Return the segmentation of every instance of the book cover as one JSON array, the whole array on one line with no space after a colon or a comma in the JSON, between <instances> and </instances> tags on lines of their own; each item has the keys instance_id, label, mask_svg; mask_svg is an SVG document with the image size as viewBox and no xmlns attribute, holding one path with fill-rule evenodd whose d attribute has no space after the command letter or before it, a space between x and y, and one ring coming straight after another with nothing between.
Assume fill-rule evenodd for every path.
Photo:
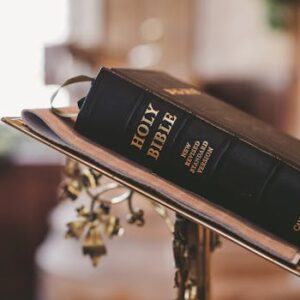
<instances>
[{"instance_id":1,"label":"book cover","mask_svg":"<svg viewBox=\"0 0 300 300\"><path fill-rule=\"evenodd\" d=\"M83 103L74 128L85 137L126 157L164 178L199 195L265 229L277 236L295 245L300 246L300 141L277 131L259 120L199 91L192 86L161 72L140 70L102 68Z\"/></svg>"}]
</instances>

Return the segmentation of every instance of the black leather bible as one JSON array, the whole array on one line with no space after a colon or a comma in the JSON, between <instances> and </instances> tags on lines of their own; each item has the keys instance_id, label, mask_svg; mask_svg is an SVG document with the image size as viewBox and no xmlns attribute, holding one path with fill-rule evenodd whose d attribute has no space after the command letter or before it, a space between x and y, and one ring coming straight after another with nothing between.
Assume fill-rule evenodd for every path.
<instances>
[{"instance_id":1,"label":"black leather bible","mask_svg":"<svg viewBox=\"0 0 300 300\"><path fill-rule=\"evenodd\" d=\"M163 72L127 69L112 69L102 68L85 99L80 102L80 111L74 128L85 137L122 155L154 173L193 192L259 226L287 242L300 246L300 141L277 131L253 117L219 100L205 94L188 84L180 81Z\"/></svg>"}]
</instances>

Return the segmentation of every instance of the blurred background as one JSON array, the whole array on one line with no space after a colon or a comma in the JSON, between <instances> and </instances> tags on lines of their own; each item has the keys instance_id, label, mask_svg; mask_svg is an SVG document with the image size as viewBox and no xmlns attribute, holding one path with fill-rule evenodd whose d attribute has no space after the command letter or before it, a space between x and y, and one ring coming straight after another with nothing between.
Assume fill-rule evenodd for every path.
<instances>
[{"instance_id":1,"label":"blurred background","mask_svg":"<svg viewBox=\"0 0 300 300\"><path fill-rule=\"evenodd\" d=\"M0 61L1 103L0 116L19 116L22 108L39 107L49 107L49 98L55 87L69 77L80 74L95 76L100 66L117 67L150 68L164 70L252 114L296 138L300 138L300 0L163 0L33 0L21 1L0 1L0 30L1 42ZM95 270L88 259L83 257L78 243L64 239L65 224L74 215L74 206L57 201L57 191L65 158L61 155L6 127L0 125L0 232L1 236L0 259L0 299L7 300L58 300L105 299L109 300L138 299L172 299L176 296L173 287L174 270L172 252L172 237L165 225L142 197L136 196L140 206L144 207L147 225L143 228L127 227L124 237L108 242L108 254ZM222 239L222 248L214 252L212 264L212 299L285 299L299 299L300 291L299 279L229 242ZM60 94L57 105L73 104L87 91L88 85L80 85Z\"/></svg>"}]
</instances>

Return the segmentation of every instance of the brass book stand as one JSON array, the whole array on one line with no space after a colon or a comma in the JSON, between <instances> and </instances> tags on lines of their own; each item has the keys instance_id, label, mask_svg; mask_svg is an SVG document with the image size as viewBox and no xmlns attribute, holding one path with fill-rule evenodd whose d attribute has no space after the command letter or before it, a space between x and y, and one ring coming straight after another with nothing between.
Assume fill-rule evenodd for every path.
<instances>
[{"instance_id":1,"label":"brass book stand","mask_svg":"<svg viewBox=\"0 0 300 300\"><path fill-rule=\"evenodd\" d=\"M88 169L93 170L110 178L128 188L131 192L135 191L142 194L151 200L176 212L176 221L174 227L174 236L173 247L176 271L175 278L175 284L178 289L178 300L208 300L210 296L210 260L212 252L219 244L218 235L223 236L240 245L254 253L272 262L298 276L300 276L300 271L299 266L294 267L285 262L275 258L272 255L250 246L243 240L209 223L203 219L183 211L176 206L169 203L164 200L157 197L142 189L131 182L128 182L109 171L104 169L71 151L48 140L29 129L23 122L21 118L3 118L2 120L9 125L47 145L64 154L74 160L86 166ZM89 247L89 241L87 241L86 248L87 254L93 253ZM104 250L100 242L98 249L100 252ZM117 234L119 231L111 231L112 234ZM71 230L70 235L75 234ZM82 211L83 216L86 212ZM92 238L93 231L90 235Z\"/></svg>"},{"instance_id":2,"label":"brass book stand","mask_svg":"<svg viewBox=\"0 0 300 300\"><path fill-rule=\"evenodd\" d=\"M77 208L77 218L67 224L67 228L66 237L78 239L82 240L83 252L84 255L89 255L94 266L97 265L102 255L106 255L106 248L102 236L105 235L110 238L123 234L123 229L118 216L113 215L112 210L112 206L126 201L128 206L127 222L139 226L143 226L145 222L144 217L144 212L134 206L132 197L133 191L115 182L102 183L101 179L103 178L102 174L71 159L67 159L66 165L64 169L65 177L61 185L61 189L60 198L76 201L84 190L91 203L86 206L81 206ZM177 214L176 219L174 224L164 206L149 199L149 202L154 209L165 221L167 226L173 235L173 251L175 263L175 275L174 279L177 290L177 299L192 300L205 299L209 299L209 292L210 254L219 244L218 235L201 225L198 225L184 218Z\"/></svg>"}]
</instances>

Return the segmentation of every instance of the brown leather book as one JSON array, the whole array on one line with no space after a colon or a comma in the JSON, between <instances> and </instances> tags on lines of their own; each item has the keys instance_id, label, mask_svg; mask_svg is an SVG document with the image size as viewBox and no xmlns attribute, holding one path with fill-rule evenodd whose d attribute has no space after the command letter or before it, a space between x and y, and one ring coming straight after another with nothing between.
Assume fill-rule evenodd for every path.
<instances>
[{"instance_id":1,"label":"brown leather book","mask_svg":"<svg viewBox=\"0 0 300 300\"><path fill-rule=\"evenodd\" d=\"M102 67L92 86L84 100L78 102L81 108L74 128L83 136L118 153L152 172L224 208L287 242L300 247L300 141L277 131L261 121L221 101L202 92L191 85L160 71L127 69L110 69Z\"/></svg>"}]
</instances>

